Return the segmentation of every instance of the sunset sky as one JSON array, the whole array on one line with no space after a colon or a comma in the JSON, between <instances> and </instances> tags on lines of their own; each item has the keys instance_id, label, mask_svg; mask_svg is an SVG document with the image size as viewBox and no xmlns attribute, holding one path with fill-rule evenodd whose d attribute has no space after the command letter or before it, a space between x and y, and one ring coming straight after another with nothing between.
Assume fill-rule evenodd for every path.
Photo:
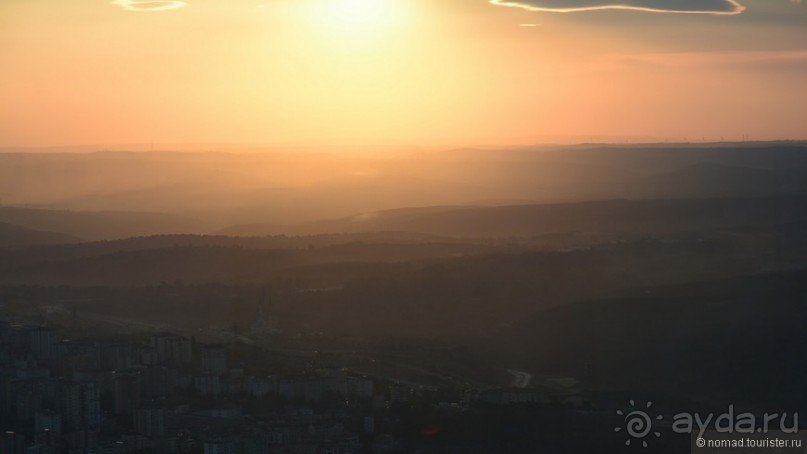
<instances>
[{"instance_id":1,"label":"sunset sky","mask_svg":"<svg viewBox=\"0 0 807 454\"><path fill-rule=\"evenodd\" d=\"M155 142L160 144L215 143L296 146L473 146L597 140L739 140L743 135L756 139L807 139L807 4L790 0L627 0L619 8L605 0L201 0L172 1L96 0L1 0L0 5L0 147L27 147L90 144L104 145Z\"/></svg>"}]
</instances>

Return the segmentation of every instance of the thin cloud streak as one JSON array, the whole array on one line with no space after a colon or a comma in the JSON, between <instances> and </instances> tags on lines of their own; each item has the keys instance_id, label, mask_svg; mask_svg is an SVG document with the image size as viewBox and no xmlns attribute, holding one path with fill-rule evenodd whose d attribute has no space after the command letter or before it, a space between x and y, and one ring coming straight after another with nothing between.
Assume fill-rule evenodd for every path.
<instances>
[{"instance_id":1,"label":"thin cloud streak","mask_svg":"<svg viewBox=\"0 0 807 454\"><path fill-rule=\"evenodd\" d=\"M702 10L694 9L677 9L624 4L608 4L593 6L562 7L540 6L542 4L546 5L547 2L535 0L490 0L490 3L495 5L525 9L530 11L545 12L567 13L610 10L623 10L656 13L683 14L698 14L721 15L728 16L741 14L746 10L745 6L741 4L736 0L722 0L727 9Z\"/></svg>"},{"instance_id":2,"label":"thin cloud streak","mask_svg":"<svg viewBox=\"0 0 807 454\"><path fill-rule=\"evenodd\" d=\"M702 52L680 53L660 53L617 55L604 56L600 59L600 63L615 67L634 66L638 64L668 67L696 67L752 64L786 62L807 62L807 50L794 50L792 51L762 51L750 52L746 51L734 52Z\"/></svg>"},{"instance_id":3,"label":"thin cloud streak","mask_svg":"<svg viewBox=\"0 0 807 454\"><path fill-rule=\"evenodd\" d=\"M163 11L175 10L187 6L187 2L178 0L115 0L110 3L119 6L128 11L142 12Z\"/></svg>"}]
</instances>

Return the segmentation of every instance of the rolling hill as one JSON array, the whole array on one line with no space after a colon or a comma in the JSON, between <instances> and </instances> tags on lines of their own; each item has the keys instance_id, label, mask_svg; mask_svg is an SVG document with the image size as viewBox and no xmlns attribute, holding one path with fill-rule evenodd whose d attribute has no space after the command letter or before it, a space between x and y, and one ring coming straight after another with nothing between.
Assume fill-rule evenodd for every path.
<instances>
[{"instance_id":1,"label":"rolling hill","mask_svg":"<svg viewBox=\"0 0 807 454\"><path fill-rule=\"evenodd\" d=\"M68 244L80 242L80 238L70 235L61 233L35 230L17 225L0 222L0 248L14 248L38 245L59 244Z\"/></svg>"},{"instance_id":2,"label":"rolling hill","mask_svg":"<svg viewBox=\"0 0 807 454\"><path fill-rule=\"evenodd\" d=\"M218 231L217 234L254 236L280 234L310 234L396 231L448 236L483 237L530 236L562 232L567 233L574 232L598 234L659 234L691 230L795 223L807 221L807 197L757 197L757 198L626 200L617 200L562 204L485 207L434 207L393 210L367 213L337 220L286 226L270 225L250 225L234 226Z\"/></svg>"},{"instance_id":3,"label":"rolling hill","mask_svg":"<svg viewBox=\"0 0 807 454\"><path fill-rule=\"evenodd\" d=\"M106 240L159 234L202 233L206 227L202 221L189 216L158 213L101 211L67 211L1 206L0 211L0 222L35 230L58 232L88 240Z\"/></svg>"}]
</instances>

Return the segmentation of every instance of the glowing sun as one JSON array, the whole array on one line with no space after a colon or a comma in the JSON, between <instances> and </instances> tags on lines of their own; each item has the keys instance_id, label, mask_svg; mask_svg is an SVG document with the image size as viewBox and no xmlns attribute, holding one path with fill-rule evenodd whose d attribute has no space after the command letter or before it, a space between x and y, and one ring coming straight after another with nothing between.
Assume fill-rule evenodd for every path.
<instances>
[{"instance_id":1,"label":"glowing sun","mask_svg":"<svg viewBox=\"0 0 807 454\"><path fill-rule=\"evenodd\" d=\"M372 27L389 25L395 21L396 17L396 9L392 0L327 0L324 4L328 20L332 21L336 24L353 27L374 26Z\"/></svg>"}]
</instances>

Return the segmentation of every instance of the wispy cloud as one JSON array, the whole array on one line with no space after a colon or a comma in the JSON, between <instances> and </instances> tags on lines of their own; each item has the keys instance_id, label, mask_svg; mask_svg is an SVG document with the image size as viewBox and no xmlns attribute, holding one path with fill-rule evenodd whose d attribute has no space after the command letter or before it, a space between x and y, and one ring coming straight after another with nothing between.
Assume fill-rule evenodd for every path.
<instances>
[{"instance_id":1,"label":"wispy cloud","mask_svg":"<svg viewBox=\"0 0 807 454\"><path fill-rule=\"evenodd\" d=\"M115 0L110 3L119 6L128 11L165 11L178 9L187 5L187 1L173 0Z\"/></svg>"},{"instance_id":2,"label":"wispy cloud","mask_svg":"<svg viewBox=\"0 0 807 454\"><path fill-rule=\"evenodd\" d=\"M767 64L798 62L807 62L807 50L789 50L787 51L748 51L724 52L661 53L616 55L608 55L601 58L598 63L617 69L627 66L646 65L671 68L678 67L688 67L721 66Z\"/></svg>"},{"instance_id":3,"label":"wispy cloud","mask_svg":"<svg viewBox=\"0 0 807 454\"><path fill-rule=\"evenodd\" d=\"M658 13L700 14L725 15L734 15L741 14L746 8L736 0L626 0L619 2L612 0L490 0L490 3L501 6L513 7L536 11L554 12L565 13L602 10L628 10Z\"/></svg>"}]
</instances>

